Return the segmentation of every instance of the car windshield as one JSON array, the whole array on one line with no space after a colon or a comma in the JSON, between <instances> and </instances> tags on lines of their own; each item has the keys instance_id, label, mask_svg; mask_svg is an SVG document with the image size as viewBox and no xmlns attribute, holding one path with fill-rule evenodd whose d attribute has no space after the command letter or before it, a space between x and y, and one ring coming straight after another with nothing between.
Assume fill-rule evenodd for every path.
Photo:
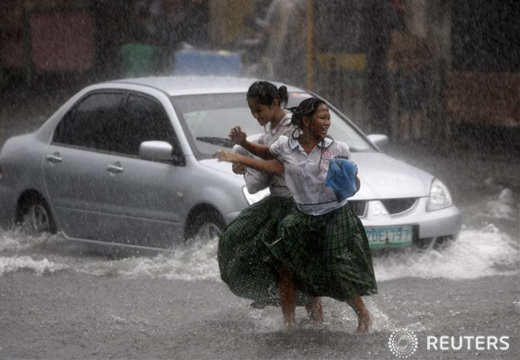
<instances>
[{"instance_id":1,"label":"car windshield","mask_svg":"<svg viewBox=\"0 0 520 360\"><path fill-rule=\"evenodd\" d=\"M185 132L195 154L200 158L211 158L218 148L231 148L233 143L228 136L229 130L234 126L239 125L248 136L258 134L264 131L253 117L247 104L245 93L232 93L228 94L211 94L180 96L171 98ZM331 109L331 125L328 133L332 138L348 144L353 152L376 151L373 147L360 132L356 129L343 117ZM288 107L296 106L304 99L311 96L306 93L290 93Z\"/></svg>"}]
</instances>

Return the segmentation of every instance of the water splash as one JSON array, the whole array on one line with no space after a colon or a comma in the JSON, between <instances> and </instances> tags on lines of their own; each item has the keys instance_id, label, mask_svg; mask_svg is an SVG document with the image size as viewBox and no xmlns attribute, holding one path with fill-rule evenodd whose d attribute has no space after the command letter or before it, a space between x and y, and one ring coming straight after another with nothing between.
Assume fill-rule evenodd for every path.
<instances>
[{"instance_id":1,"label":"water splash","mask_svg":"<svg viewBox=\"0 0 520 360\"><path fill-rule=\"evenodd\" d=\"M208 242L197 242L193 243L188 247L177 247L155 257L135 257L112 261L109 262L97 270L97 275L116 275L132 277L145 277L192 281L197 280L215 280L220 279L220 275L216 256L217 248L217 239L213 239ZM83 270L88 273L96 269L89 268Z\"/></svg>"},{"instance_id":2,"label":"water splash","mask_svg":"<svg viewBox=\"0 0 520 360\"><path fill-rule=\"evenodd\" d=\"M490 224L481 230L465 229L461 232L458 239L442 250L431 250L424 252L414 251L399 253L393 253L383 257L374 257L376 276L379 281L383 281L406 277L461 279L470 279L499 274L509 274L518 273L517 266L519 255L518 244L512 241L509 236L500 232L494 225Z\"/></svg>"},{"instance_id":3,"label":"water splash","mask_svg":"<svg viewBox=\"0 0 520 360\"><path fill-rule=\"evenodd\" d=\"M0 275L21 270L29 270L38 275L67 270L99 276L117 276L133 278L146 277L192 281L201 280L220 280L217 258L217 239L207 242L195 242L187 246L179 246L156 256L144 256L115 259L78 251L64 239L59 236L26 237L12 232L7 232L0 235ZM445 249L424 251L412 250L401 252L393 252L384 256L374 256L374 265L378 282L407 277L460 279L467 279L500 274L509 274L518 273L519 246L507 235L500 232L494 225L490 224L482 229L463 229L458 239Z\"/></svg>"},{"instance_id":4,"label":"water splash","mask_svg":"<svg viewBox=\"0 0 520 360\"><path fill-rule=\"evenodd\" d=\"M64 265L56 263L47 259L35 260L29 256L22 256L20 257L0 257L0 276L9 273L22 269L31 270L38 275L42 275L47 273L51 273L68 268Z\"/></svg>"},{"instance_id":5,"label":"water splash","mask_svg":"<svg viewBox=\"0 0 520 360\"><path fill-rule=\"evenodd\" d=\"M113 259L95 253L89 252L59 235L44 235L37 237L25 236L17 231L9 231L0 234L0 276L12 272L23 270L32 270L38 275L66 270L98 276L119 276L131 278L141 277L160 278L191 281L198 280L213 280L220 279L218 264L216 257L217 247L217 239L212 239L208 241L194 241L188 246L178 246L155 256L136 256Z\"/></svg>"},{"instance_id":6,"label":"water splash","mask_svg":"<svg viewBox=\"0 0 520 360\"><path fill-rule=\"evenodd\" d=\"M412 249L374 257L375 276L379 282L408 277L425 278L470 279L500 274L507 275L519 273L520 245L517 228L510 226L518 223L518 206L510 189L503 189L498 196L483 201L468 210L470 214L466 218L467 225L463 227L458 239L444 249L423 251ZM37 237L26 236L16 230L4 232L0 231L0 276L22 270L32 271L37 275L45 275L60 271L71 271L99 276L119 276L125 278L160 278L189 281L206 280L221 281L217 259L217 238L207 241L195 240L187 245L180 245L155 256L134 256L114 259L87 251L59 235L44 235ZM504 232L504 227L513 231Z\"/></svg>"}]
</instances>

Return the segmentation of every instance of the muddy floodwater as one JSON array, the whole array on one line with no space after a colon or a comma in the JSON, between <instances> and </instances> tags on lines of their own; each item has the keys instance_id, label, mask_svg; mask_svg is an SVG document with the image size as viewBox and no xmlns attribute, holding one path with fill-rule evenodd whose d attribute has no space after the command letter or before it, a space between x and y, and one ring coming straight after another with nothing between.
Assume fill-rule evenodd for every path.
<instances>
[{"instance_id":1,"label":"muddy floodwater","mask_svg":"<svg viewBox=\"0 0 520 360\"><path fill-rule=\"evenodd\" d=\"M375 254L374 261L380 294L365 299L374 317L373 332L364 336L353 336L357 319L349 307L332 299L324 299L325 324L316 324L309 321L303 308L297 311L298 328L293 331L284 331L280 308L251 309L248 300L235 297L220 279L216 255L216 241L179 246L159 254L113 256L96 252L68 242L60 235L27 236L15 230L0 229L0 359L378 359L520 359L520 192L518 156L506 150L484 156L468 150L449 151L432 154L424 147L412 150L402 147L390 150L394 155L436 175L448 185L463 216L463 227L458 240L441 249L397 251ZM4 128L3 138L10 132Z\"/></svg>"}]
</instances>

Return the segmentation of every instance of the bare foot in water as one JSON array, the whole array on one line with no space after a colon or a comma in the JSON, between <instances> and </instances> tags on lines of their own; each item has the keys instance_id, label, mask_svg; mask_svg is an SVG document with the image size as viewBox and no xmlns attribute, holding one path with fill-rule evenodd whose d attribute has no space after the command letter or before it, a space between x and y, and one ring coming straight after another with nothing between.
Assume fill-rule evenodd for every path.
<instances>
[{"instance_id":1,"label":"bare foot in water","mask_svg":"<svg viewBox=\"0 0 520 360\"><path fill-rule=\"evenodd\" d=\"M316 297L310 304L305 305L308 314L310 319L315 322L320 323L324 323L324 319L323 310L321 299L320 297Z\"/></svg>"},{"instance_id":2,"label":"bare foot in water","mask_svg":"<svg viewBox=\"0 0 520 360\"><path fill-rule=\"evenodd\" d=\"M367 311L365 313L361 314L358 315L358 326L354 334L357 335L363 335L367 334L372 330L373 318L371 314Z\"/></svg>"},{"instance_id":3,"label":"bare foot in water","mask_svg":"<svg viewBox=\"0 0 520 360\"><path fill-rule=\"evenodd\" d=\"M285 321L285 330L288 331L292 331L296 329L297 327L296 321L292 321L292 322Z\"/></svg>"}]
</instances>

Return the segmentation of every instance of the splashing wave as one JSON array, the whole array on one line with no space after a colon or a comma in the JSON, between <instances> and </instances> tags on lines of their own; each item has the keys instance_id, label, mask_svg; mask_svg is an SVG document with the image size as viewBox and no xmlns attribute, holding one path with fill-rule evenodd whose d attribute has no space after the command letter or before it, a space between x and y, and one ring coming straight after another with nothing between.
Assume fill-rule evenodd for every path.
<instances>
[{"instance_id":1,"label":"splashing wave","mask_svg":"<svg viewBox=\"0 0 520 360\"><path fill-rule=\"evenodd\" d=\"M510 237L500 232L494 225L490 224L481 230L465 229L460 233L459 238L443 250L432 250L424 252L407 252L390 254L383 257L374 257L376 276L379 281L383 281L406 277L435 278L462 279L470 279L499 274L517 274L519 253L518 244L512 241Z\"/></svg>"},{"instance_id":2,"label":"splashing wave","mask_svg":"<svg viewBox=\"0 0 520 360\"><path fill-rule=\"evenodd\" d=\"M192 281L197 280L219 280L220 276L216 257L217 247L216 239L206 243L196 242L189 246L180 246L153 257L144 256L115 259L78 252L59 236L32 238L9 232L0 235L0 275L22 270L29 270L38 275L43 275L66 270L102 276L142 277L161 278ZM488 225L481 230L465 229L461 232L459 239L443 250L431 250L424 252L414 250L393 253L373 258L378 282L406 277L465 279L501 274L517 273L519 253L518 245L494 226Z\"/></svg>"}]
</instances>

